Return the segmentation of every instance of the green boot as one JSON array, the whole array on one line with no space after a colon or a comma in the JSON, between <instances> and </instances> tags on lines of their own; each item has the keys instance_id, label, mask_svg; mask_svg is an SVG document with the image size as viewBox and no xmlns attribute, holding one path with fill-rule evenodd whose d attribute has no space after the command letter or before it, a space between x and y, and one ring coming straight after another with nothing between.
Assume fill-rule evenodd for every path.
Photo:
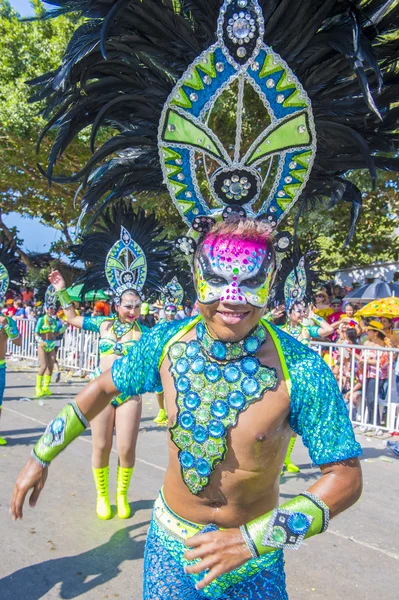
<instances>
[{"instance_id":1,"label":"green boot","mask_svg":"<svg viewBox=\"0 0 399 600\"><path fill-rule=\"evenodd\" d=\"M36 377L36 381L35 394L37 398L39 398L43 396L44 394L42 387L43 377L44 376L38 375Z\"/></svg>"},{"instance_id":2,"label":"green boot","mask_svg":"<svg viewBox=\"0 0 399 600\"><path fill-rule=\"evenodd\" d=\"M293 463L292 464L290 457L296 441L296 436L292 436L290 441L288 447L286 455L284 462L284 465L287 471L291 473L296 473L300 472L300 468Z\"/></svg>"},{"instance_id":3,"label":"green boot","mask_svg":"<svg viewBox=\"0 0 399 600\"><path fill-rule=\"evenodd\" d=\"M111 518L112 513L109 501L108 491L109 471L109 466L102 468L92 468L95 483L97 494L96 511L99 518L103 520L107 520Z\"/></svg>"},{"instance_id":4,"label":"green boot","mask_svg":"<svg viewBox=\"0 0 399 600\"><path fill-rule=\"evenodd\" d=\"M116 500L117 508L117 513L120 518L125 519L129 518L131 511L129 504L127 500L127 495L131 477L133 472L133 468L123 468L118 465L117 478Z\"/></svg>"},{"instance_id":5,"label":"green boot","mask_svg":"<svg viewBox=\"0 0 399 600\"><path fill-rule=\"evenodd\" d=\"M154 419L153 421L158 424L161 425L167 424L168 423L167 418L167 414L165 409L159 409L159 413L158 414Z\"/></svg>"},{"instance_id":6,"label":"green boot","mask_svg":"<svg viewBox=\"0 0 399 600\"><path fill-rule=\"evenodd\" d=\"M49 396L52 395L52 391L50 390L49 385L51 381L51 375L44 375L43 380L43 385L42 389L43 395Z\"/></svg>"}]
</instances>

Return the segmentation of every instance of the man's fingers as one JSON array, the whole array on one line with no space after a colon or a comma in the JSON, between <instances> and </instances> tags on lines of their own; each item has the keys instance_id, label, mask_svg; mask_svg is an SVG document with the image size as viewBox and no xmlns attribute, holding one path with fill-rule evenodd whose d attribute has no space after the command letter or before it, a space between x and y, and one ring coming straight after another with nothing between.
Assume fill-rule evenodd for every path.
<instances>
[{"instance_id":1,"label":"man's fingers","mask_svg":"<svg viewBox=\"0 0 399 600\"><path fill-rule=\"evenodd\" d=\"M191 547L197 547L201 545L210 541L211 541L211 534L197 534L191 538L187 538L185 541L186 546Z\"/></svg>"},{"instance_id":2,"label":"man's fingers","mask_svg":"<svg viewBox=\"0 0 399 600\"><path fill-rule=\"evenodd\" d=\"M31 507L35 507L36 504L40 494L42 490L43 489L41 485L35 485L32 493L30 496L29 500L29 504Z\"/></svg>"},{"instance_id":3,"label":"man's fingers","mask_svg":"<svg viewBox=\"0 0 399 600\"><path fill-rule=\"evenodd\" d=\"M14 491L11 509L12 515L15 520L22 519L23 515L22 509L25 499L28 490L26 490L16 485Z\"/></svg>"},{"instance_id":4,"label":"man's fingers","mask_svg":"<svg viewBox=\"0 0 399 600\"><path fill-rule=\"evenodd\" d=\"M214 545L206 544L191 550L187 551L184 555L185 559L190 561L195 560L199 558L203 558L212 554L214 553L215 547Z\"/></svg>"},{"instance_id":5,"label":"man's fingers","mask_svg":"<svg viewBox=\"0 0 399 600\"><path fill-rule=\"evenodd\" d=\"M186 566L184 571L188 574L197 574L202 572L208 569L210 569L215 565L216 565L218 561L218 557L212 556L210 557L204 558L206 559L200 561L194 565Z\"/></svg>"},{"instance_id":6,"label":"man's fingers","mask_svg":"<svg viewBox=\"0 0 399 600\"><path fill-rule=\"evenodd\" d=\"M198 590L202 589L208 585L214 580L225 572L225 570L220 565L216 565L218 566L213 567L205 577L199 582L195 586L197 590Z\"/></svg>"}]
</instances>

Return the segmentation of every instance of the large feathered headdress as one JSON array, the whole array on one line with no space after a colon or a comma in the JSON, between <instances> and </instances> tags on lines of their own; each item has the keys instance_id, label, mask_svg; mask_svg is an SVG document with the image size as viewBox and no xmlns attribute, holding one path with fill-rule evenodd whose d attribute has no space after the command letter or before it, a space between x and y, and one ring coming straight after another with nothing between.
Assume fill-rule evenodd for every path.
<instances>
[{"instance_id":1,"label":"large feathered headdress","mask_svg":"<svg viewBox=\"0 0 399 600\"><path fill-rule=\"evenodd\" d=\"M160 289L162 279L170 253L169 245L162 236L163 230L153 214L148 215L141 209L136 213L130 204L120 201L107 209L91 231L83 235L80 244L72 246L71 250L75 260L85 262L88 266L84 273L77 279L76 283L83 283L82 296L90 291L108 288L112 288L117 304L124 292L128 290L135 290L142 298L144 285L150 288Z\"/></svg>"},{"instance_id":2,"label":"large feathered headdress","mask_svg":"<svg viewBox=\"0 0 399 600\"><path fill-rule=\"evenodd\" d=\"M202 234L215 220L233 215L262 218L277 226L296 202L301 211L315 199L328 196L333 204L341 200L352 202L351 235L361 206L361 191L344 177L348 170L367 168L375 182L377 169L399 169L399 159L387 157L398 148L398 79L396 68L399 51L399 4L387 0L254 0L101 0L48 0L59 7L52 15L78 9L88 20L74 33L60 68L31 82L37 88L32 100L46 100L46 114L51 115L43 136L51 129L58 129L45 172L51 180L56 162L74 138L86 127L91 127L92 157L79 173L63 181L79 181L84 189L83 211L100 210L110 202L133 193L161 190L165 184L183 219L195 230L190 238L180 238L180 246L188 255L195 250L195 237ZM105 126L119 132L96 149L97 133Z\"/></svg>"},{"instance_id":3,"label":"large feathered headdress","mask_svg":"<svg viewBox=\"0 0 399 600\"><path fill-rule=\"evenodd\" d=\"M16 285L21 285L26 271L26 267L15 252L15 246L13 241L7 241L3 232L1 232L0 237L0 305L4 300L4 298L10 284L10 282Z\"/></svg>"}]
</instances>

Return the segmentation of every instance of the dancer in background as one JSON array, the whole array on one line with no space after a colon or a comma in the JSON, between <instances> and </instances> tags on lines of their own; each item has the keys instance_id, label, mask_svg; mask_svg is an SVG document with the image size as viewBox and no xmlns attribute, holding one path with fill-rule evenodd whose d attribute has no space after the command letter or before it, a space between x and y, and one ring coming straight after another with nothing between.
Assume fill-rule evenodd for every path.
<instances>
[{"instance_id":1,"label":"dancer in background","mask_svg":"<svg viewBox=\"0 0 399 600\"><path fill-rule=\"evenodd\" d=\"M3 304L11 281L15 283L21 283L25 272L25 268L23 264L15 253L12 242L6 242L3 234L0 239L0 309ZM2 405L6 381L6 360L7 340L11 340L14 345L22 346L22 339L16 323L11 316L0 314L0 418L2 413ZM0 445L8 444L6 439L0 436Z\"/></svg>"},{"instance_id":2,"label":"dancer in background","mask_svg":"<svg viewBox=\"0 0 399 600\"><path fill-rule=\"evenodd\" d=\"M99 348L100 360L95 377L110 368L115 360L126 355L148 329L138 323L144 286L159 287L160 278L168 256L167 247L160 237L162 230L153 216L145 216L143 210L135 214L130 203L120 202L105 213L104 218L82 237L80 244L72 248L75 259L91 265L75 283L83 283L82 298L89 291L95 291L111 287L114 295L114 313L110 316L81 317L77 315L65 288L65 282L59 270L52 273L49 278L56 289L68 323L84 330L98 332L100 336ZM109 498L109 459L115 430L118 453L117 488L116 495L117 513L120 518L128 518L131 512L127 497L135 460L136 446L142 409L141 396L121 395L115 397L104 411L91 421L93 445L92 462L93 474L97 492L96 512L99 518L106 520L111 518L112 514ZM135 364L134 369L142 368L140 364Z\"/></svg>"}]
</instances>

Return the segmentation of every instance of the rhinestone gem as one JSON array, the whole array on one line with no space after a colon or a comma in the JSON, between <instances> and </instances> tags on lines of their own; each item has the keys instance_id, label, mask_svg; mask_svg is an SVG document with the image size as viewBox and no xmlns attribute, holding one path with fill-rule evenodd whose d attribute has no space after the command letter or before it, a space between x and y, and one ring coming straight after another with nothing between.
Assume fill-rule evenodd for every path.
<instances>
[{"instance_id":1,"label":"rhinestone gem","mask_svg":"<svg viewBox=\"0 0 399 600\"><path fill-rule=\"evenodd\" d=\"M203 80L206 85L211 85L212 83L212 78L210 76L206 75Z\"/></svg>"},{"instance_id":2,"label":"rhinestone gem","mask_svg":"<svg viewBox=\"0 0 399 600\"><path fill-rule=\"evenodd\" d=\"M247 53L246 49L243 47L239 47L237 50L237 56L241 58L245 57Z\"/></svg>"},{"instance_id":3,"label":"rhinestone gem","mask_svg":"<svg viewBox=\"0 0 399 600\"><path fill-rule=\"evenodd\" d=\"M297 165L298 164L294 161L293 161L289 163L289 168L291 169L295 169Z\"/></svg>"},{"instance_id":4,"label":"rhinestone gem","mask_svg":"<svg viewBox=\"0 0 399 600\"><path fill-rule=\"evenodd\" d=\"M238 6L241 8L246 8L247 6L247 0L238 0Z\"/></svg>"},{"instance_id":5,"label":"rhinestone gem","mask_svg":"<svg viewBox=\"0 0 399 600\"><path fill-rule=\"evenodd\" d=\"M280 197L284 197L285 196L285 192L282 190L281 189L278 193L279 198Z\"/></svg>"},{"instance_id":6,"label":"rhinestone gem","mask_svg":"<svg viewBox=\"0 0 399 600\"><path fill-rule=\"evenodd\" d=\"M279 104L282 104L284 102L285 98L286 97L282 94L279 94L276 99Z\"/></svg>"},{"instance_id":7,"label":"rhinestone gem","mask_svg":"<svg viewBox=\"0 0 399 600\"><path fill-rule=\"evenodd\" d=\"M292 177L288 176L284 179L285 183L291 183L292 181Z\"/></svg>"},{"instance_id":8,"label":"rhinestone gem","mask_svg":"<svg viewBox=\"0 0 399 600\"><path fill-rule=\"evenodd\" d=\"M196 102L198 99L198 95L195 93L191 93L190 95L190 99L192 102Z\"/></svg>"},{"instance_id":9,"label":"rhinestone gem","mask_svg":"<svg viewBox=\"0 0 399 600\"><path fill-rule=\"evenodd\" d=\"M304 125L300 125L298 128L298 132L302 134L306 132L306 127Z\"/></svg>"},{"instance_id":10,"label":"rhinestone gem","mask_svg":"<svg viewBox=\"0 0 399 600\"><path fill-rule=\"evenodd\" d=\"M224 70L224 64L220 62L216 63L216 70L219 72L223 72Z\"/></svg>"},{"instance_id":11,"label":"rhinestone gem","mask_svg":"<svg viewBox=\"0 0 399 600\"><path fill-rule=\"evenodd\" d=\"M192 197L192 193L190 192L188 192L184 195L186 195L186 198L191 198Z\"/></svg>"},{"instance_id":12,"label":"rhinestone gem","mask_svg":"<svg viewBox=\"0 0 399 600\"><path fill-rule=\"evenodd\" d=\"M251 67L252 71L258 71L260 68L260 64L256 61L254 62L253 63Z\"/></svg>"},{"instance_id":13,"label":"rhinestone gem","mask_svg":"<svg viewBox=\"0 0 399 600\"><path fill-rule=\"evenodd\" d=\"M277 207L273 206L271 208L270 206L270 211L271 213L275 213L277 211Z\"/></svg>"},{"instance_id":14,"label":"rhinestone gem","mask_svg":"<svg viewBox=\"0 0 399 600\"><path fill-rule=\"evenodd\" d=\"M269 88L274 88L275 86L275 81L272 79L268 79L266 83L266 86Z\"/></svg>"},{"instance_id":15,"label":"rhinestone gem","mask_svg":"<svg viewBox=\"0 0 399 600\"><path fill-rule=\"evenodd\" d=\"M168 126L168 130L171 132L173 132L177 129L176 128L173 124L169 124Z\"/></svg>"},{"instance_id":16,"label":"rhinestone gem","mask_svg":"<svg viewBox=\"0 0 399 600\"><path fill-rule=\"evenodd\" d=\"M273 541L279 544L284 544L286 541L287 537L286 533L283 528L279 526L276 526L272 528L271 537Z\"/></svg>"},{"instance_id":17,"label":"rhinestone gem","mask_svg":"<svg viewBox=\"0 0 399 600\"><path fill-rule=\"evenodd\" d=\"M241 17L235 21L232 27L233 32L235 36L239 39L246 39L250 31L250 25L248 21L244 18Z\"/></svg>"},{"instance_id":18,"label":"rhinestone gem","mask_svg":"<svg viewBox=\"0 0 399 600\"><path fill-rule=\"evenodd\" d=\"M177 176L177 179L180 181L184 181L185 177L183 173L179 173Z\"/></svg>"},{"instance_id":19,"label":"rhinestone gem","mask_svg":"<svg viewBox=\"0 0 399 600\"><path fill-rule=\"evenodd\" d=\"M175 165L179 165L179 166L183 164L183 163L182 159L176 159L175 163L177 164Z\"/></svg>"}]
</instances>

